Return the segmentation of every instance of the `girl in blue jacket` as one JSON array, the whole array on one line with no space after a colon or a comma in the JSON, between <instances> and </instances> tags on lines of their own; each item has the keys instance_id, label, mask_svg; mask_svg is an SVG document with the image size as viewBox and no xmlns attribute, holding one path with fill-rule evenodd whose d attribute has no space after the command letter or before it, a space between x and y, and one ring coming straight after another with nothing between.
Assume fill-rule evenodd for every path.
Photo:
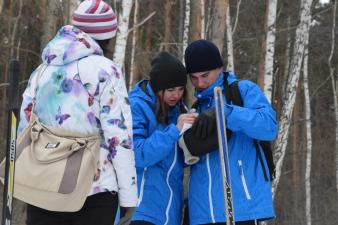
<instances>
[{"instance_id":1,"label":"girl in blue jacket","mask_svg":"<svg viewBox=\"0 0 338 225\"><path fill-rule=\"evenodd\" d=\"M166 224L179 225L181 222L181 215L183 203L183 175L184 159L182 150L178 149L177 141L184 123L193 123L195 119L195 114L183 114L186 110L182 100L187 80L186 69L178 59L166 52L161 52L151 61L150 80L142 80L136 84L129 94L132 112L135 159L137 171L137 179L139 195L139 199L138 206L131 222L132 225L150 224L161 225Z\"/></svg>"}]
</instances>

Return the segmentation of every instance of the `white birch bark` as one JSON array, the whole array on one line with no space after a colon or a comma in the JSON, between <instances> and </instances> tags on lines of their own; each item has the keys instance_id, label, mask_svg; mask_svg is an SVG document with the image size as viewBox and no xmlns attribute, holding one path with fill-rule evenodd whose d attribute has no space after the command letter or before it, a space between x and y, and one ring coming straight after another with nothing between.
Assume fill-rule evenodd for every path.
<instances>
[{"instance_id":1,"label":"white birch bark","mask_svg":"<svg viewBox=\"0 0 338 225\"><path fill-rule=\"evenodd\" d=\"M312 0L301 0L300 15L300 22L297 27L293 52L292 60L290 66L290 75L288 80L288 84L286 92L286 97L281 113L280 123L278 135L274 148L274 157L276 161L276 177L272 185L273 196L275 196L278 185L280 180L283 162L284 162L285 153L288 142L288 137L289 133L290 123L295 102L297 89L304 52L306 35L309 31L309 27L308 20L309 19L312 2Z\"/></svg>"},{"instance_id":2,"label":"white birch bark","mask_svg":"<svg viewBox=\"0 0 338 225\"><path fill-rule=\"evenodd\" d=\"M335 120L336 124L335 139L336 162L336 190L338 195L338 104L337 93L335 75L335 65L333 65L333 57L335 49L335 35L336 23L336 19L337 1L334 2L333 11L332 23L331 36L331 50L330 55L328 59L329 68L331 81L333 93L334 103Z\"/></svg>"},{"instance_id":3,"label":"white birch bark","mask_svg":"<svg viewBox=\"0 0 338 225\"><path fill-rule=\"evenodd\" d=\"M227 4L226 15L226 27L227 45L227 62L228 60L227 69L229 71L234 71L234 61L233 44L233 35L231 23L230 8L230 4Z\"/></svg>"},{"instance_id":4,"label":"white birch bark","mask_svg":"<svg viewBox=\"0 0 338 225\"><path fill-rule=\"evenodd\" d=\"M305 202L306 224L307 225L312 225L311 206L311 170L312 164L311 166L312 152L312 143L311 118L311 114L310 99L308 81L308 53L309 33L307 36L305 51L304 53L303 70L303 77L304 97L305 107L306 141L306 157L305 180L305 196L306 194ZM311 19L311 15L309 19L309 25L311 20Z\"/></svg>"},{"instance_id":5,"label":"white birch bark","mask_svg":"<svg viewBox=\"0 0 338 225\"><path fill-rule=\"evenodd\" d=\"M284 71L283 76L284 74L284 79L282 80L287 80L289 72L290 66L289 68L290 63L290 59L291 45L291 36L290 31L287 35L287 38L285 52L285 64ZM283 89L283 94L282 98L285 99L286 88L284 87L288 84L285 82L283 84L282 91ZM287 28L289 31L291 22L290 16L287 19Z\"/></svg>"},{"instance_id":6,"label":"white birch bark","mask_svg":"<svg viewBox=\"0 0 338 225\"><path fill-rule=\"evenodd\" d=\"M200 5L201 3L201 39L205 39L206 35L205 28L205 0L199 0L201 1Z\"/></svg>"},{"instance_id":7,"label":"white birch bark","mask_svg":"<svg viewBox=\"0 0 338 225\"><path fill-rule=\"evenodd\" d=\"M275 48L276 32L276 20L277 4L277 0L269 0L268 3L268 12L267 25L266 46L265 50L264 77L264 86L263 90L265 95L269 101L270 103L272 99L272 97L273 77L274 55Z\"/></svg>"},{"instance_id":8,"label":"white birch bark","mask_svg":"<svg viewBox=\"0 0 338 225\"><path fill-rule=\"evenodd\" d=\"M128 33L129 19L132 6L132 0L122 0L122 3L121 12L119 12L118 21L118 28L116 38L115 49L113 57L113 61L123 70L124 70L125 57L125 53L127 42Z\"/></svg>"},{"instance_id":9,"label":"white birch bark","mask_svg":"<svg viewBox=\"0 0 338 225\"><path fill-rule=\"evenodd\" d=\"M128 90L132 90L131 89L133 85L134 77L134 62L135 58L136 44L136 34L137 30L135 27L132 32L132 47L131 54L130 71L129 82L129 86ZM135 0L134 5L135 3L134 10L134 16L133 21L134 27L137 23L138 11L139 6L138 4L138 0Z\"/></svg>"},{"instance_id":10,"label":"white birch bark","mask_svg":"<svg viewBox=\"0 0 338 225\"><path fill-rule=\"evenodd\" d=\"M184 24L183 41L183 45L182 52L184 52L188 44L189 33L190 19L190 0L186 0L185 3L185 11ZM184 61L184 56L182 53L183 57L182 61Z\"/></svg>"}]
</instances>

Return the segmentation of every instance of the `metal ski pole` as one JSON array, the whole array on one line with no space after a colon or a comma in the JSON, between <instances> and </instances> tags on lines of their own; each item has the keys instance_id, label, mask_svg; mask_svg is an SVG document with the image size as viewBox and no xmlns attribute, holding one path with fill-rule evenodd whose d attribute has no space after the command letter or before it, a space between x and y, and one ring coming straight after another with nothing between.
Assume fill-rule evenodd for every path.
<instances>
[{"instance_id":1,"label":"metal ski pole","mask_svg":"<svg viewBox=\"0 0 338 225\"><path fill-rule=\"evenodd\" d=\"M16 155L16 140L18 105L19 89L18 91L19 77L19 62L16 60L11 60L10 64L9 77L9 84L10 82L9 91L9 100L8 121L7 144L6 159L5 172L4 187L3 200L2 225L11 225L12 223L13 196L14 186L15 159Z\"/></svg>"},{"instance_id":2,"label":"metal ski pole","mask_svg":"<svg viewBox=\"0 0 338 225\"><path fill-rule=\"evenodd\" d=\"M233 204L231 188L230 169L230 164L228 156L228 147L227 142L226 125L225 120L224 105L222 89L219 87L214 87L214 96L216 113L217 123L217 128L219 148L220 161L221 165L224 197L224 201L226 217L226 225L235 225L235 222L233 212Z\"/></svg>"}]
</instances>

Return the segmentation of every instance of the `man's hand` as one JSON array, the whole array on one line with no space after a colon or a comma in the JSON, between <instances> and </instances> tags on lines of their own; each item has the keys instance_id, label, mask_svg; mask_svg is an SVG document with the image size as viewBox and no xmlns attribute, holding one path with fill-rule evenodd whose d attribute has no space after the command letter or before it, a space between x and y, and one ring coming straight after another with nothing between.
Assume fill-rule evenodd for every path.
<instances>
[{"instance_id":1,"label":"man's hand","mask_svg":"<svg viewBox=\"0 0 338 225\"><path fill-rule=\"evenodd\" d=\"M198 138L204 139L211 134L214 129L216 129L216 120L215 109L216 108L212 107L208 109L199 114L199 115L195 121L191 129L192 133Z\"/></svg>"}]
</instances>

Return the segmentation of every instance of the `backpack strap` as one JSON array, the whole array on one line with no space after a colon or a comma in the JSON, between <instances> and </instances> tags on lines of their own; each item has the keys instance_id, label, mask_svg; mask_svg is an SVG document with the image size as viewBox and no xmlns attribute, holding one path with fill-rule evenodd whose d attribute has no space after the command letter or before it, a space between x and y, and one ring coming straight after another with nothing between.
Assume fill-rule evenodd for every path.
<instances>
[{"instance_id":1,"label":"backpack strap","mask_svg":"<svg viewBox=\"0 0 338 225\"><path fill-rule=\"evenodd\" d=\"M269 180L268 177L267 173L263 160L261 151L259 145L260 147L258 140L254 139L254 142L256 150L258 157L263 169L263 172L265 180L267 181Z\"/></svg>"},{"instance_id":2,"label":"backpack strap","mask_svg":"<svg viewBox=\"0 0 338 225\"><path fill-rule=\"evenodd\" d=\"M231 89L228 83L227 79L229 75L229 72L224 72L224 78L223 82L224 92L226 99L227 104L231 104L232 100L233 100L231 92L230 88Z\"/></svg>"},{"instance_id":3,"label":"backpack strap","mask_svg":"<svg viewBox=\"0 0 338 225\"><path fill-rule=\"evenodd\" d=\"M238 85L239 80L237 80L230 84L232 85L228 85L228 82L224 82L224 86L225 85L230 86L226 89L230 90L229 92L229 96L231 100L231 102L235 105L243 107L244 105L243 99L242 99ZM262 166L264 177L267 182L269 180L268 177L265 165L264 164L264 163L261 151L259 145L260 147L260 144L258 140L254 139L254 143L259 160ZM225 87L224 87L225 89L227 88Z\"/></svg>"}]
</instances>

